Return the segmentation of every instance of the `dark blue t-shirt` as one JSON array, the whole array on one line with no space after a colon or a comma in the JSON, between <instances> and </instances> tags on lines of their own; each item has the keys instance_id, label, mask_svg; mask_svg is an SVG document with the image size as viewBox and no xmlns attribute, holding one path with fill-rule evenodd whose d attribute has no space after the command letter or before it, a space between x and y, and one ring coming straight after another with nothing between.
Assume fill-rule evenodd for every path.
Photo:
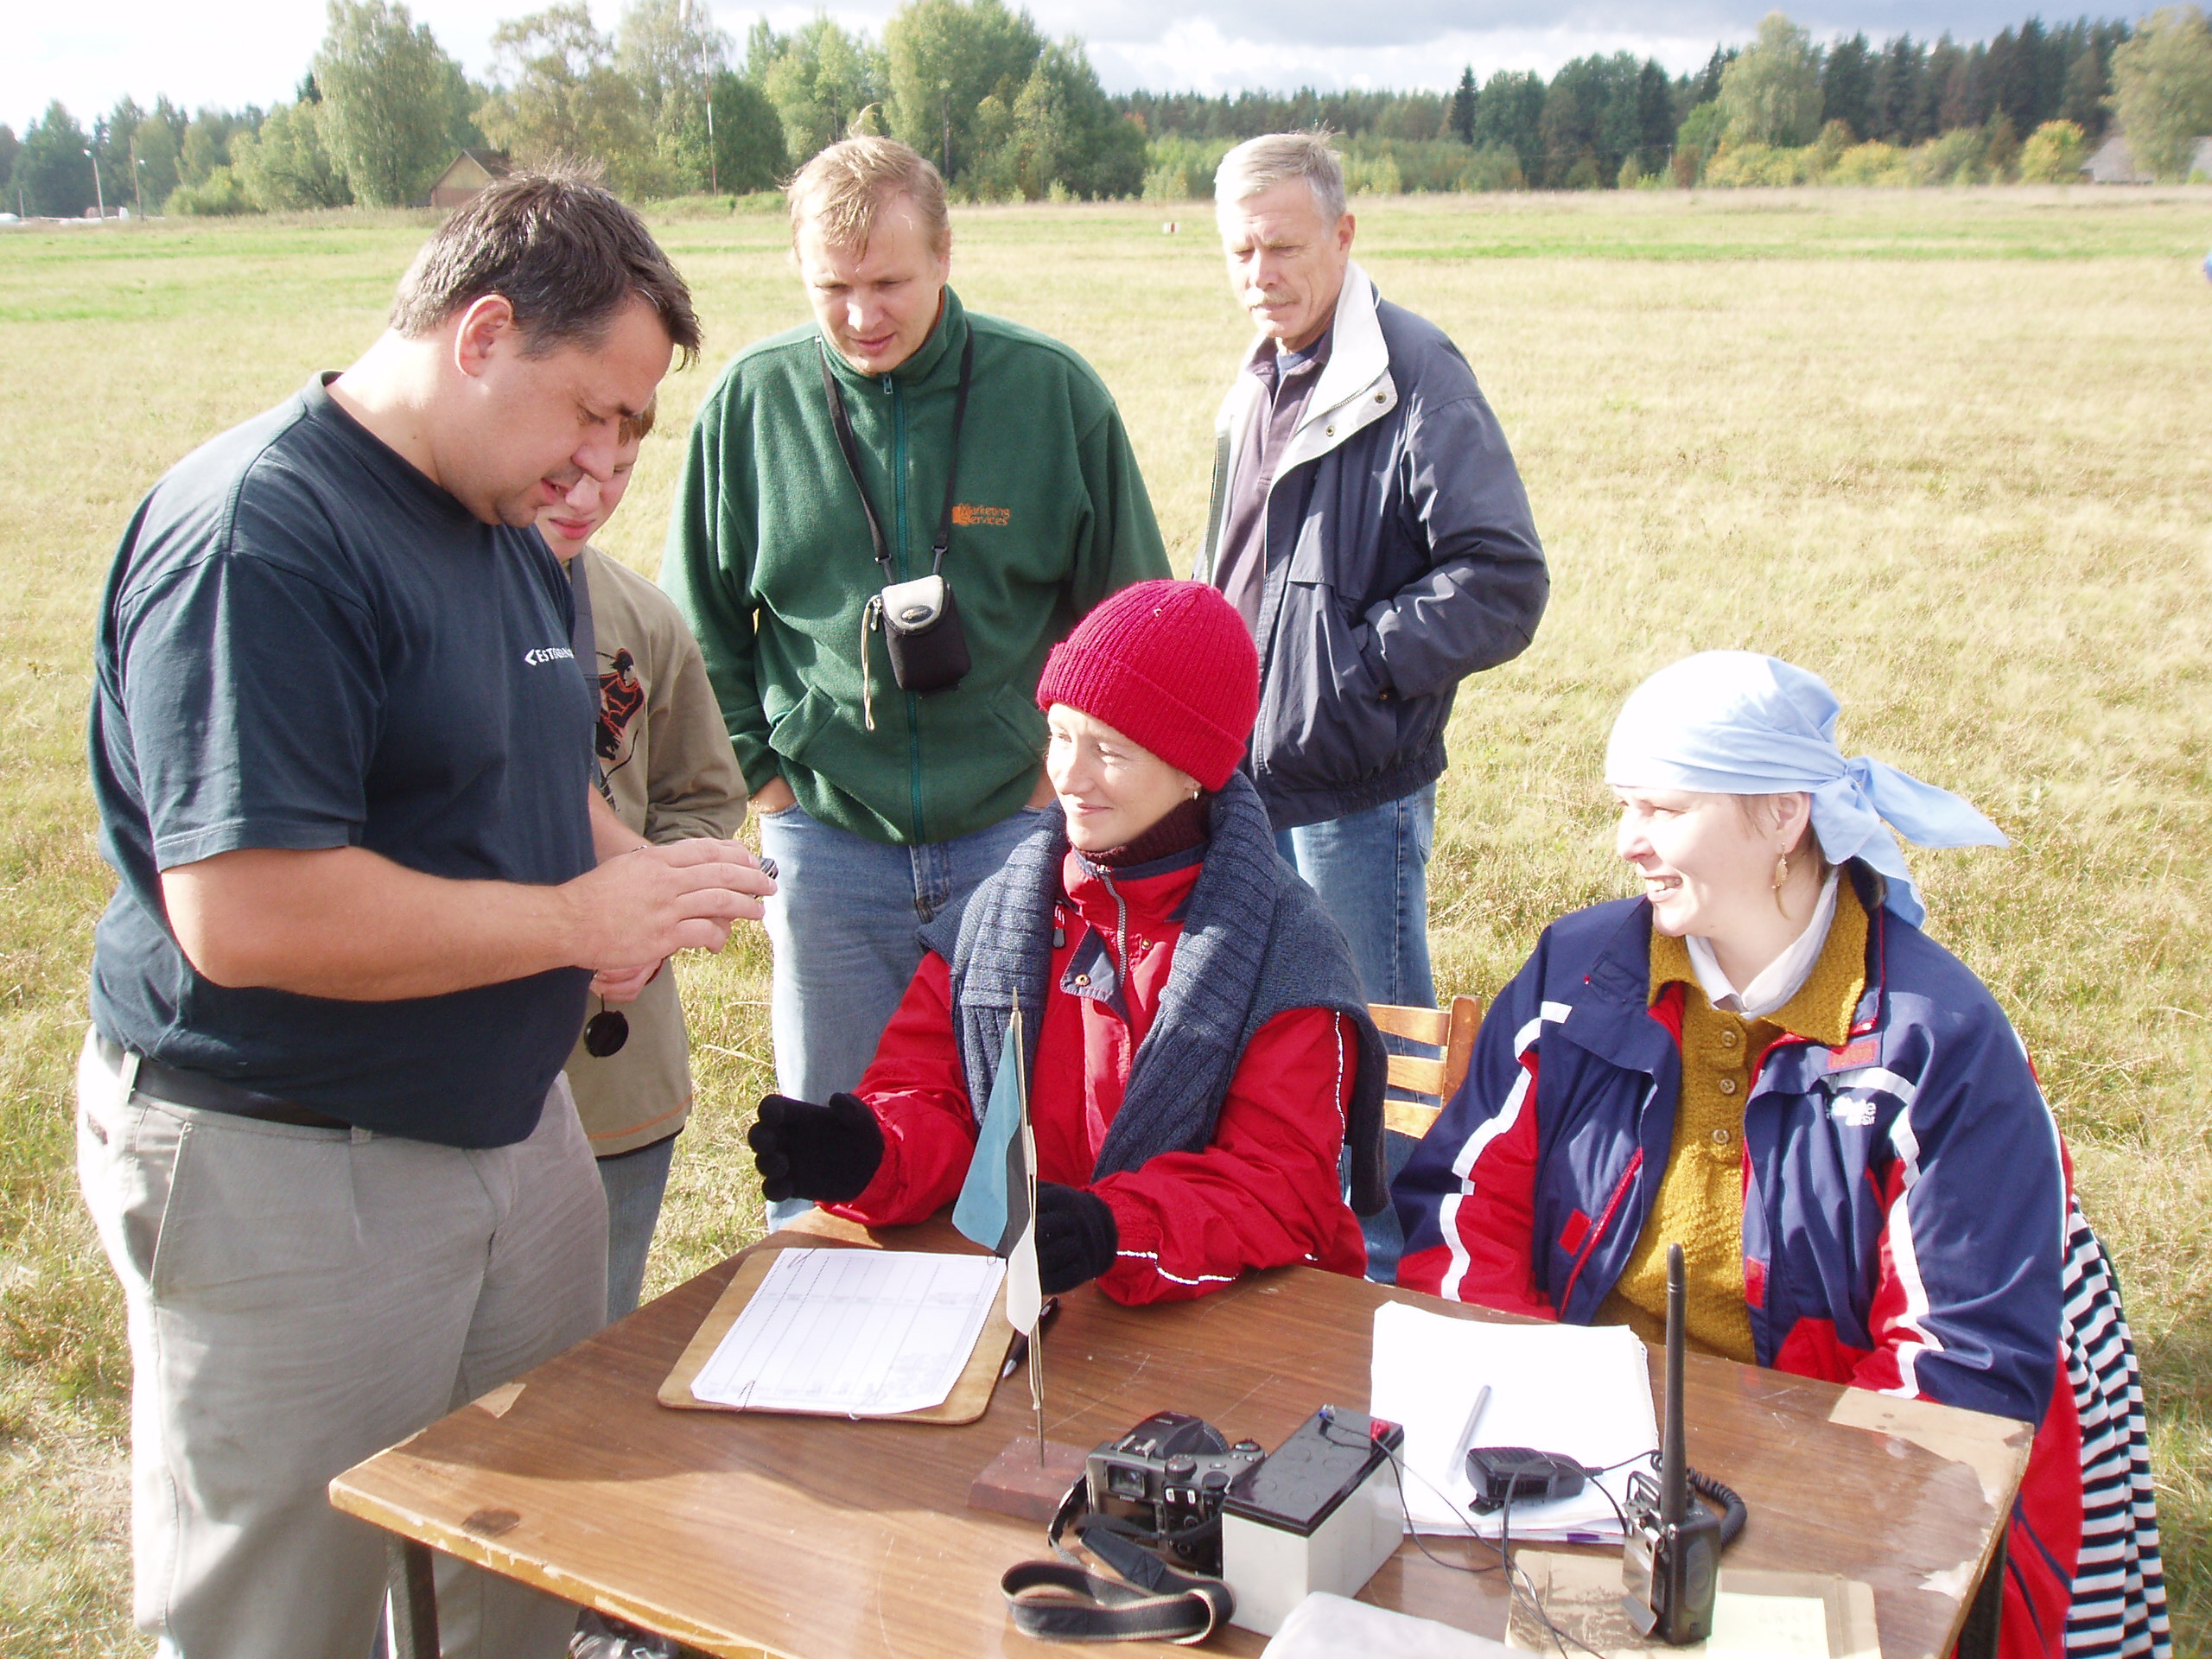
<instances>
[{"instance_id":1,"label":"dark blue t-shirt","mask_svg":"<svg viewBox=\"0 0 2212 1659\"><path fill-rule=\"evenodd\" d=\"M569 969L433 998L361 1003L214 985L194 971L167 925L158 872L241 849L364 848L437 877L555 885L594 863L587 807L592 708L569 647L570 589L537 531L486 525L331 402L320 378L289 402L195 450L154 487L124 534L103 601L90 738L104 855L122 880L96 933L91 1011L104 1035L156 1059L307 1105L361 1127L454 1147L496 1147L527 1137L582 1020L588 975Z\"/></svg>"}]
</instances>

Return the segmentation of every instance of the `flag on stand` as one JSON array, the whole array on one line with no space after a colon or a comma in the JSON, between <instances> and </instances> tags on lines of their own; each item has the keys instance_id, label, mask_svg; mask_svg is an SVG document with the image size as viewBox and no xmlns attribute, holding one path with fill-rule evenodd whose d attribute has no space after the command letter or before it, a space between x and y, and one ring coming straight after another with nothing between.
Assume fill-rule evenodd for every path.
<instances>
[{"instance_id":1,"label":"flag on stand","mask_svg":"<svg viewBox=\"0 0 2212 1659\"><path fill-rule=\"evenodd\" d=\"M973 1157L953 1212L953 1224L963 1235L1007 1259L1007 1316L1011 1325L1026 1335L1034 1331L1042 1306L1035 1237L1036 1185L1033 1137L1027 1110L1021 1013L1013 1012Z\"/></svg>"}]
</instances>

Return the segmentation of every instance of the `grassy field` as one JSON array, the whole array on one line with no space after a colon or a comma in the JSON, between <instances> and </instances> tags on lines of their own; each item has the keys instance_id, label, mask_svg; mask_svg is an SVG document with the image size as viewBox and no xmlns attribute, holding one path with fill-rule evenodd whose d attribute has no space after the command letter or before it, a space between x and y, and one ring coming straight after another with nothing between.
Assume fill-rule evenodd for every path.
<instances>
[{"instance_id":1,"label":"grassy field","mask_svg":"<svg viewBox=\"0 0 2212 1659\"><path fill-rule=\"evenodd\" d=\"M1824 674L1845 702L1845 741L1967 794L2012 835L2010 850L1921 854L1934 931L1990 982L2030 1043L2074 1154L2085 1205L2119 1261L2146 1376L2179 1650L2212 1650L2212 1008L2205 974L2212 952L2212 290L2196 268L2212 234L2212 191L2005 191L1417 199L1361 203L1360 254L1384 293L1446 326L1475 365L1515 446L1555 572L1552 608L1531 651L1462 694L1432 875L1440 988L1492 991L1559 911L1623 891L1597 771L1610 714L1638 677L1691 649L1770 650ZM138 1651L129 1630L121 1312L70 1174L70 1087L92 925L107 893L81 760L92 620L108 556L137 496L179 455L368 343L423 222L397 216L0 234L0 444L19 459L20 506L0 520L0 750L16 800L0 824L0 1656ZM1095 363L1122 403L1172 547L1186 561L1201 528L1212 410L1243 342L1203 210L1119 207L975 210L957 217L955 280L968 301L1069 340ZM765 952L755 938L687 970L705 1107L682 1145L649 1294L753 1237L756 1209L741 1127L768 1079ZM659 226L700 297L713 362L803 315L775 219L689 213ZM656 436L608 543L652 570L679 447ZM663 429L680 432L711 370L671 381Z\"/></svg>"}]
</instances>

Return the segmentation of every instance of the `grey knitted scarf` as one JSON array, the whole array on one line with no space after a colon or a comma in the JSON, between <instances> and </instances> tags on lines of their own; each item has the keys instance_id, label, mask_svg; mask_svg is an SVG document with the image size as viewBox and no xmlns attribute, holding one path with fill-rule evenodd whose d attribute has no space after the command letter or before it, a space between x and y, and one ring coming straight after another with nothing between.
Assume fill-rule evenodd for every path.
<instances>
[{"instance_id":1,"label":"grey knitted scarf","mask_svg":"<svg viewBox=\"0 0 2212 1659\"><path fill-rule=\"evenodd\" d=\"M1135 1168L1163 1152L1202 1150L1210 1144L1230 1080L1252 1036L1277 1013L1323 1007L1348 1016L1358 1033L1358 1067L1347 1116L1353 1209L1365 1216L1389 1203L1382 1135L1386 1060L1343 937L1313 892L1278 855L1267 814L1249 779L1238 772L1212 801L1211 836L1156 1014L1134 1058L1122 1103L1103 1143L1092 1179ZM988 1099L1013 1007L1021 1007L1031 1075L1050 986L1052 913L1068 844L1063 814L1056 806L963 907L943 913L921 931L922 943L950 963L954 1023L973 1109L980 1120Z\"/></svg>"}]
</instances>

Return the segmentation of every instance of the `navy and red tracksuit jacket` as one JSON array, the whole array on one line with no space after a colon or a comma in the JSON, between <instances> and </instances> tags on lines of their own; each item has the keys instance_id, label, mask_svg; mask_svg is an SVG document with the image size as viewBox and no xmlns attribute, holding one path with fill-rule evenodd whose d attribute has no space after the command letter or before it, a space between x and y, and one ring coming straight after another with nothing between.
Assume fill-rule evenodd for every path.
<instances>
[{"instance_id":1,"label":"navy and red tracksuit jacket","mask_svg":"<svg viewBox=\"0 0 2212 1659\"><path fill-rule=\"evenodd\" d=\"M1122 870L1098 870L1071 850L1064 861L1060 933L1030 1088L1039 1179L1093 1191L1112 1210L1119 1234L1116 1262L1097 1282L1111 1299L1131 1304L1196 1297L1232 1281L1245 1270L1305 1262L1357 1277L1366 1266L1361 1229L1342 1196L1338 1167L1358 1058L1357 1036L1341 1016L1319 1007L1292 1010L1269 1020L1250 1039L1235 1071L1211 1143L1203 1152L1160 1154L1132 1170L1091 1181L1098 1154L1168 979L1186 900L1199 874L1204 848ZM957 1198L978 1134L955 1033L948 963L934 952L925 955L858 1089L884 1131L884 1159L867 1190L832 1211L874 1226L917 1223Z\"/></svg>"},{"instance_id":2,"label":"navy and red tracksuit jacket","mask_svg":"<svg viewBox=\"0 0 2212 1659\"><path fill-rule=\"evenodd\" d=\"M2002 1649L2008 1656L2062 1652L2083 1519L2082 1437L2062 1361L2062 1261L2072 1198L2065 1151L2018 1037L1981 982L1927 936L1867 895L1866 986L1846 1043L1835 1049L1785 1035L1762 1056L1744 1108L1744 1286L1758 1363L1785 1371L1961 1407L2040 1425L2009 1539ZM1602 905L1560 919L1484 1019L1469 1073L1392 1188L1407 1239L1398 1282L1448 1298L1580 1324L1592 1323L1639 1238L1668 1162L1681 1081L1679 991L1649 1001L1650 907L1641 898Z\"/></svg>"}]
</instances>

